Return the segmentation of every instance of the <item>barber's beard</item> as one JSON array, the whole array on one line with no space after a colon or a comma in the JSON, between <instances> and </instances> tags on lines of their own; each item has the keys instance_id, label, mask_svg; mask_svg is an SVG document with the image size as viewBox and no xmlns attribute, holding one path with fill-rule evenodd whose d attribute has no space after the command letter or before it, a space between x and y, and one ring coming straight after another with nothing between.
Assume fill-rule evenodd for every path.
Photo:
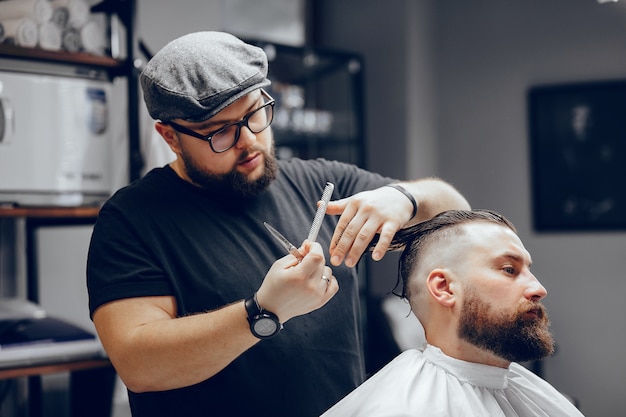
<instances>
[{"instance_id":1,"label":"barber's beard","mask_svg":"<svg viewBox=\"0 0 626 417\"><path fill-rule=\"evenodd\" d=\"M230 172L223 174L218 174L207 172L205 168L200 167L188 153L182 152L182 158L185 164L187 174L192 181L197 185L207 190L212 191L224 198L246 198L253 197L264 191L277 176L278 172L278 166L272 145L269 151L259 150L263 153L264 161L264 171L262 175L255 180L250 181L245 174L240 173L234 168ZM239 161L245 160L248 156L250 152L245 152L240 156Z\"/></svg>"},{"instance_id":2,"label":"barber's beard","mask_svg":"<svg viewBox=\"0 0 626 417\"><path fill-rule=\"evenodd\" d=\"M549 329L549 321L544 306L540 303L530 302L512 312L498 314L474 291L470 289L466 294L459 326L459 338L483 349L488 350L510 362L520 362L540 359L552 354L554 350L554 341ZM532 309L538 311L538 316L533 319L524 318L525 313Z\"/></svg>"}]
</instances>

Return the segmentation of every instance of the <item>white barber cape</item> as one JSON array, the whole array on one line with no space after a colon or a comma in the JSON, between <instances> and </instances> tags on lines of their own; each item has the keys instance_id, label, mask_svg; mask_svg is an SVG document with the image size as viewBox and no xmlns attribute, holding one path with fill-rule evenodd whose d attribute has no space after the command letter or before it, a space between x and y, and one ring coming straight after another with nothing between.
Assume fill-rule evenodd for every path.
<instances>
[{"instance_id":1,"label":"white barber cape","mask_svg":"<svg viewBox=\"0 0 626 417\"><path fill-rule=\"evenodd\" d=\"M570 401L548 383L517 363L512 363L508 369L462 361L447 356L437 347L428 344L423 351L412 349L402 353L325 413L321 417L416 417L436 417L492 417L496 416L511 417L570 417L583 416Z\"/></svg>"}]
</instances>

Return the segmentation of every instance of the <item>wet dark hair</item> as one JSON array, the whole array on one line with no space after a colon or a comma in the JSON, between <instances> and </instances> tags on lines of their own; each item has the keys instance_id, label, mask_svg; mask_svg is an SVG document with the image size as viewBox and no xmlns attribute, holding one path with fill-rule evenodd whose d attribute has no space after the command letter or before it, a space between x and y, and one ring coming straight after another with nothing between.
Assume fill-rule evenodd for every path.
<instances>
[{"instance_id":1,"label":"wet dark hair","mask_svg":"<svg viewBox=\"0 0 626 417\"><path fill-rule=\"evenodd\" d=\"M416 265L417 259L426 243L431 241L433 237L439 236L441 231L450 229L467 223L484 222L499 224L517 233L515 226L502 215L494 211L483 209L473 210L451 210L440 213L428 220L398 231L394 237L388 250L390 251L403 250L399 260L398 277L392 293L403 298L408 298L407 291L408 281ZM378 240L376 237L369 245L368 250L372 250ZM397 289L401 285L401 293L397 293Z\"/></svg>"}]
</instances>

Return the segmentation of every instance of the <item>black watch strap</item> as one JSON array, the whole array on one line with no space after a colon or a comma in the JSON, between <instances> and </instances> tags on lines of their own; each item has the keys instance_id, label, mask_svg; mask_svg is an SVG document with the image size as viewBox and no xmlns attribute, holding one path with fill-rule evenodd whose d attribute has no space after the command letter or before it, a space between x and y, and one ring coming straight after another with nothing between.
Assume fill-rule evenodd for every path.
<instances>
[{"instance_id":1,"label":"black watch strap","mask_svg":"<svg viewBox=\"0 0 626 417\"><path fill-rule=\"evenodd\" d=\"M245 307L248 314L248 320L250 320L250 318L255 316L261 313L261 310L256 301L256 294L245 300Z\"/></svg>"},{"instance_id":2,"label":"black watch strap","mask_svg":"<svg viewBox=\"0 0 626 417\"><path fill-rule=\"evenodd\" d=\"M257 303L256 294L246 299L244 304L248 315L248 320L252 334L259 339L267 339L276 336L281 331L283 327L278 318L275 314L262 309Z\"/></svg>"}]
</instances>

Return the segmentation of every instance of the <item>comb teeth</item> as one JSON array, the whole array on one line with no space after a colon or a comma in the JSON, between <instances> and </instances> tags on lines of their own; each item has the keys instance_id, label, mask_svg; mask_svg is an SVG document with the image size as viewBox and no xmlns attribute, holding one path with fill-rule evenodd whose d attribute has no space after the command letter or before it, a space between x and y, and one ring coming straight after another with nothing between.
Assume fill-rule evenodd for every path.
<instances>
[{"instance_id":1,"label":"comb teeth","mask_svg":"<svg viewBox=\"0 0 626 417\"><path fill-rule=\"evenodd\" d=\"M308 236L308 240L312 241L316 241L321 225L323 221L326 210L326 207L334 190L334 186L331 182L327 182L321 198L321 203L318 208L315 216Z\"/></svg>"}]
</instances>

